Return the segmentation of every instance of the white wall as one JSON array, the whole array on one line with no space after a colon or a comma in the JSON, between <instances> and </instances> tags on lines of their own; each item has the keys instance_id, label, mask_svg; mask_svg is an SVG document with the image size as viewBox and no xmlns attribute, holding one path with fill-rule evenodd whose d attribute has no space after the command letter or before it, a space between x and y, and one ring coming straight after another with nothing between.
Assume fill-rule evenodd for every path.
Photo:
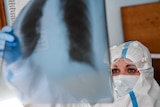
<instances>
[{"instance_id":1,"label":"white wall","mask_svg":"<svg viewBox=\"0 0 160 107\"><path fill-rule=\"evenodd\" d=\"M107 18L108 28L108 32L109 36L110 46L117 45L123 42L124 41L123 34L122 26L121 17L120 7L125 6L140 4L154 2L160 1L160 0L106 0Z\"/></svg>"}]
</instances>

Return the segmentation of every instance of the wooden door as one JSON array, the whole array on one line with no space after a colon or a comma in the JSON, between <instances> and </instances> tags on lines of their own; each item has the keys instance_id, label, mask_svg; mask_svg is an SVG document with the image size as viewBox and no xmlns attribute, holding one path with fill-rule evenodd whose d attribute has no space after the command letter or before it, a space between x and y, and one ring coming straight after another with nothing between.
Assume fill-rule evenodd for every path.
<instances>
[{"instance_id":1,"label":"wooden door","mask_svg":"<svg viewBox=\"0 0 160 107\"><path fill-rule=\"evenodd\" d=\"M0 29L7 24L6 19L5 11L4 6L4 1L2 0L0 0Z\"/></svg>"},{"instance_id":2,"label":"wooden door","mask_svg":"<svg viewBox=\"0 0 160 107\"><path fill-rule=\"evenodd\" d=\"M146 46L148 47L151 53L152 54L156 54L158 57L153 58L153 66L155 70L155 78L160 85L160 2L152 2L154 3L149 3L136 5L130 6L121 7L122 23L124 36L124 40L126 41L133 40L137 40L141 42Z\"/></svg>"}]
</instances>

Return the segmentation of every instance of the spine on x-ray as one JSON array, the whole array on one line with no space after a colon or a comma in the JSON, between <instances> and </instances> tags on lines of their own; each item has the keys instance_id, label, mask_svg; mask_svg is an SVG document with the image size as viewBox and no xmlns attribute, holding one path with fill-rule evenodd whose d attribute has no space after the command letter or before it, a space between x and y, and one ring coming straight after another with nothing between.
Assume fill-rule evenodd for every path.
<instances>
[{"instance_id":1,"label":"spine on x-ray","mask_svg":"<svg viewBox=\"0 0 160 107\"><path fill-rule=\"evenodd\" d=\"M27 3L29 0L4 0L5 10L7 21L7 25L12 25L14 22L19 13Z\"/></svg>"}]
</instances>

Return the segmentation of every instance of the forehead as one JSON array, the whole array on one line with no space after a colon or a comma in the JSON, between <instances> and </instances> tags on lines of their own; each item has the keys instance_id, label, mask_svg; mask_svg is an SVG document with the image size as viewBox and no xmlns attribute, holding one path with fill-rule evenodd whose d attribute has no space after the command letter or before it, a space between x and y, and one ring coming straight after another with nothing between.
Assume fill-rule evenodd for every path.
<instances>
[{"instance_id":1,"label":"forehead","mask_svg":"<svg viewBox=\"0 0 160 107\"><path fill-rule=\"evenodd\" d=\"M112 66L135 66L135 64L133 63L134 62L127 58L121 58L119 59L114 60L114 63L113 61Z\"/></svg>"}]
</instances>

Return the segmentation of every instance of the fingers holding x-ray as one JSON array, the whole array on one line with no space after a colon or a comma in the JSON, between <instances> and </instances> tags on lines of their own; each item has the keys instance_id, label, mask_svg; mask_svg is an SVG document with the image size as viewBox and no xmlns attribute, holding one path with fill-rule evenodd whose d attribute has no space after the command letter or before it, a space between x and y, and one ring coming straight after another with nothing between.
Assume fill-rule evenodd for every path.
<instances>
[{"instance_id":1,"label":"fingers holding x-ray","mask_svg":"<svg viewBox=\"0 0 160 107\"><path fill-rule=\"evenodd\" d=\"M0 57L2 57L5 49L5 43L8 39L10 42L11 38L10 40L9 34L3 33L5 32L0 32ZM8 37L9 37L9 38L8 38Z\"/></svg>"},{"instance_id":2,"label":"fingers holding x-ray","mask_svg":"<svg viewBox=\"0 0 160 107\"><path fill-rule=\"evenodd\" d=\"M18 38L14 35L13 30L13 28L9 26L5 26L5 28L4 26L0 32L0 57L1 57L7 61L7 63L13 62L13 58L15 60L16 58L16 61L19 57L21 52L20 51L20 46ZM5 51L5 55L4 53Z\"/></svg>"},{"instance_id":3,"label":"fingers holding x-ray","mask_svg":"<svg viewBox=\"0 0 160 107\"><path fill-rule=\"evenodd\" d=\"M4 26L6 27L3 27L1 32L0 33L0 45L5 45L5 41L9 42L13 42L15 39L12 34L13 32L13 31L12 27L8 26ZM12 45L14 45L13 43ZM10 45L10 44L9 43L9 45ZM0 47L0 49L1 49L1 48Z\"/></svg>"},{"instance_id":4,"label":"fingers holding x-ray","mask_svg":"<svg viewBox=\"0 0 160 107\"><path fill-rule=\"evenodd\" d=\"M7 26L3 28L1 32L0 30L0 57L4 56L3 55L3 52L5 48L6 41L9 43L7 43L9 46L14 45L16 44L10 43L14 41L14 37L12 35L8 34L13 31L11 27Z\"/></svg>"},{"instance_id":5,"label":"fingers holding x-ray","mask_svg":"<svg viewBox=\"0 0 160 107\"><path fill-rule=\"evenodd\" d=\"M0 32L0 44L3 44L1 45L5 44L6 41L11 43L12 42L16 39L12 36L14 35L12 35L7 32Z\"/></svg>"}]
</instances>

